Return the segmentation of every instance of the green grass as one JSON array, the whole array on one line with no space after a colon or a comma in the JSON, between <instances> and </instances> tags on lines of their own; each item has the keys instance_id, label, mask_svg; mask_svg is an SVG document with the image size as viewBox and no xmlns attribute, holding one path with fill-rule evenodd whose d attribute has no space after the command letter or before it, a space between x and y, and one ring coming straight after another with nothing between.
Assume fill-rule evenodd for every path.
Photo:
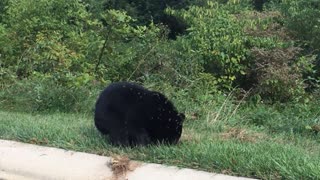
<instances>
[{"instance_id":1,"label":"green grass","mask_svg":"<svg viewBox=\"0 0 320 180\"><path fill-rule=\"evenodd\" d=\"M108 138L101 135L94 127L92 114L95 100L101 89L97 87L88 88L68 88L45 81L23 81L4 87L0 94L0 139L15 140L30 143L110 156L115 155L123 155L135 160L185 167L226 174L267 179L320 179L320 132L312 127L320 127L320 115L319 102L315 101L308 104L296 104L292 103L268 105L262 103L258 104L247 102L237 102L231 92L228 96L210 94L205 88L191 89L180 89L160 83L149 88L163 92L171 99L181 112L185 113L187 118L184 125L182 138L178 145L170 146L161 145L157 146L127 148L113 147L108 142Z\"/></svg>"},{"instance_id":2,"label":"green grass","mask_svg":"<svg viewBox=\"0 0 320 180\"><path fill-rule=\"evenodd\" d=\"M32 114L7 111L0 111L0 139L16 140L29 143L44 145L79 151L94 153L102 155L124 155L136 160L140 160L148 162L160 163L204 170L212 172L220 172L234 175L267 179L320 179L320 153L319 136L311 135L297 134L293 136L284 132L271 133L268 129L260 128L256 126L244 125L244 123L232 127L231 123L221 122L222 118L218 118L219 122L213 122L206 120L212 116L217 117L217 115L209 115L204 118L193 120L189 117L184 127L184 132L181 140L179 144L174 146L164 146L164 145L145 147L123 148L114 147L108 144L108 139L100 135L93 125L92 115L78 114L55 113L43 114ZM229 120L242 117L237 113L232 116L229 113Z\"/></svg>"}]
</instances>

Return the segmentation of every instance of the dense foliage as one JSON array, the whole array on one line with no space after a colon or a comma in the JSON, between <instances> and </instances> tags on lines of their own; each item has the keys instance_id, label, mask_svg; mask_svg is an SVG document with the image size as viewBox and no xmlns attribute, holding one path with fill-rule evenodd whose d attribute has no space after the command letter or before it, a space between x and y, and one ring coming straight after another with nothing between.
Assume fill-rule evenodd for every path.
<instances>
[{"instance_id":1,"label":"dense foliage","mask_svg":"<svg viewBox=\"0 0 320 180\"><path fill-rule=\"evenodd\" d=\"M316 91L319 84L319 27L319 1L307 1L303 0L263 2L264 11L260 12L252 11L257 2L247 1L182 1L123 1L119 3L114 1L92 0L80 1L76 0L66 1L41 0L37 1L15 0L6 0L0 2L0 29L1 87L5 88L20 80L27 79L37 81L51 81L65 87L89 86L110 81L128 80L146 82L159 82L178 87L186 87L190 89L210 86L209 93L229 91L234 88L247 90L251 90L251 95L273 101L286 101L306 99L305 89L309 93ZM175 40L170 40L167 35L175 28L181 29L185 34L175 33Z\"/></svg>"},{"instance_id":2,"label":"dense foliage","mask_svg":"<svg viewBox=\"0 0 320 180\"><path fill-rule=\"evenodd\" d=\"M246 90L252 90L251 94L273 102L306 99L306 89L309 93L316 91L319 84L319 28L319 0L307 1L303 0L263 2L265 10L260 13L252 11L252 1L199 1L195 3L188 1L124 1L119 2L98 0L84 1L41 0L37 1L15 0L6 0L1 2L0 26L1 82L2 89L19 80L51 81L63 86L70 87L91 86L95 83L103 83L110 81L129 80L147 82L165 82L178 87L195 87L210 85L209 93L228 91L235 87ZM176 22L184 23L185 33L170 41L167 36L169 32L165 23L169 21L173 16L176 23L171 25L181 26Z\"/></svg>"}]
</instances>

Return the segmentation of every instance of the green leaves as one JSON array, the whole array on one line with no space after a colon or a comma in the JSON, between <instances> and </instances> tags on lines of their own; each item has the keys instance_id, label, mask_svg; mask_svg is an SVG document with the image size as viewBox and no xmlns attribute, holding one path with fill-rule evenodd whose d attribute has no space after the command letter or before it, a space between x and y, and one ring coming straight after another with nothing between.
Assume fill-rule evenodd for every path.
<instances>
[{"instance_id":1,"label":"green leaves","mask_svg":"<svg viewBox=\"0 0 320 180\"><path fill-rule=\"evenodd\" d=\"M3 58L6 63L6 68L12 68L16 70L17 74L20 78L25 78L32 77L37 73L37 78L41 77L43 78L52 77L57 81L66 85L72 85L73 79L67 78L80 73L90 71L91 65L87 66L85 62L92 58L93 53L89 52L93 46L87 43L91 41L94 46L94 42L99 42L99 36L91 30L100 27L96 20L90 18L91 15L86 11L85 6L76 0L67 1L57 0L42 0L36 1L18 0L13 0L8 2L7 12L4 16L4 23L8 30L4 36L7 38L6 45L0 47L0 52L7 52L8 47L14 47L14 51Z\"/></svg>"},{"instance_id":2,"label":"green leaves","mask_svg":"<svg viewBox=\"0 0 320 180\"><path fill-rule=\"evenodd\" d=\"M187 0L175 1L146 1L135 3L125 0L114 1L76 0L39 0L35 1L23 0L1 0L0 5L0 63L1 83L10 81L15 78L24 79L52 79L57 83L69 87L73 86L77 87L89 84L95 80L101 82L126 80L164 82L180 87L190 87L210 85L210 93L221 91L229 91L235 87L249 89L254 88L266 90L265 96L283 96L282 89L289 89L285 94L292 96L303 94L305 81L317 88L319 83L319 58L311 53L319 53L318 42L319 13L317 8L318 0L307 1L303 0L282 1L279 8L282 13L271 11L256 12L250 10L251 0L214 1L214 0L191 2ZM254 48L268 52L279 49L297 46L306 47L303 56L299 54L294 60L286 59L286 63L276 64L275 68L265 69L258 75L255 66L260 63L259 58L251 53ZM292 76L290 83L280 76L284 73ZM251 76L269 78L259 81ZM265 76L264 72L270 70L269 76ZM271 67L273 61L268 61ZM297 94L293 89L299 89ZM187 26L187 32L183 32ZM163 21L164 25L158 24ZM299 88L294 87L299 84Z\"/></svg>"},{"instance_id":3,"label":"green leaves","mask_svg":"<svg viewBox=\"0 0 320 180\"><path fill-rule=\"evenodd\" d=\"M190 23L190 33L185 37L187 39L179 42L184 44L182 45L187 52L198 58L194 63L199 64L203 67L204 72L213 74L218 80L220 88L227 89L231 89L233 82L235 81L238 74L243 74L247 51L244 44L245 42L245 36L243 32L243 25L226 9L227 5L223 6L217 2L209 1L208 2L207 6L199 7L201 6L192 6L187 10L183 10L179 11L169 10L170 13L183 18Z\"/></svg>"}]
</instances>

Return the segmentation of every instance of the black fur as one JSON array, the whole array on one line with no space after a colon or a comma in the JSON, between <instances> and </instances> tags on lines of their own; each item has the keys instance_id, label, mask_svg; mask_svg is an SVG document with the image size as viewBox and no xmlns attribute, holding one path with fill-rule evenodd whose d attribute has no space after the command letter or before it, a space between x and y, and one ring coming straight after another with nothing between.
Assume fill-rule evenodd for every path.
<instances>
[{"instance_id":1,"label":"black fur","mask_svg":"<svg viewBox=\"0 0 320 180\"><path fill-rule=\"evenodd\" d=\"M139 145L144 145L161 142L162 143L174 144L178 142L182 132L182 125L185 118L184 114L178 112L172 103L162 94L158 92L148 90L143 87L133 83L123 82L111 83L100 95L96 103L94 120L96 128L103 134L108 134L112 143L116 145L130 146Z\"/></svg>"}]
</instances>

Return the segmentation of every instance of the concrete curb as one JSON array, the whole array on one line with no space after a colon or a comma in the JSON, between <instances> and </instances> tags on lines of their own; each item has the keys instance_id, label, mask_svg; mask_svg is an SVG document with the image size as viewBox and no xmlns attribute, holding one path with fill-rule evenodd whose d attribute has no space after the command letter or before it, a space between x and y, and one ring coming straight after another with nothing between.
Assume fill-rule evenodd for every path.
<instances>
[{"instance_id":1,"label":"concrete curb","mask_svg":"<svg viewBox=\"0 0 320 180\"><path fill-rule=\"evenodd\" d=\"M109 180L124 180L122 179L131 180L199 180L244 180L249 178L236 177L225 175L211 173L189 169L181 169L174 167L169 167L157 164L138 163L134 161L130 161L130 166L126 171L119 173L115 173L111 168L110 163L114 162L111 158L92 154L70 151L55 148L45 147L17 142L12 141L0 140L0 180L29 180L34 179L49 180L53 179L58 180L62 179L65 180Z\"/></svg>"}]
</instances>

